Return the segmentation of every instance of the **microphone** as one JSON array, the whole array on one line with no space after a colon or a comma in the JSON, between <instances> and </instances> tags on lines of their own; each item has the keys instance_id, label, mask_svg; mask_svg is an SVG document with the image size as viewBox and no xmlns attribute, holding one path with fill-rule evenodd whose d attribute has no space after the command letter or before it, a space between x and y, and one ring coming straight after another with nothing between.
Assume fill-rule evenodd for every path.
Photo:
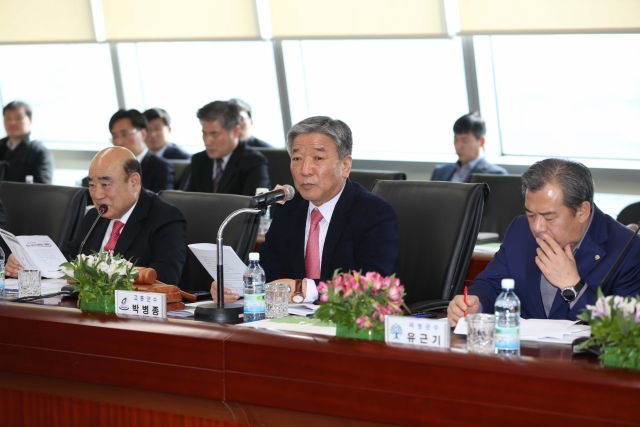
<instances>
[{"instance_id":1,"label":"microphone","mask_svg":"<svg viewBox=\"0 0 640 427\"><path fill-rule=\"evenodd\" d=\"M101 204L98 208L98 215L97 217L83 241L82 241L78 254L79 256L82 252L82 250L88 238L89 237L100 218L108 211L108 206L104 204Z\"/></svg>"},{"instance_id":2,"label":"microphone","mask_svg":"<svg viewBox=\"0 0 640 427\"><path fill-rule=\"evenodd\" d=\"M290 185L285 185L281 187L276 189L256 196L251 198L250 203L250 207L259 209L263 209L279 201L285 202L292 199L295 194L294 188Z\"/></svg>"},{"instance_id":3,"label":"microphone","mask_svg":"<svg viewBox=\"0 0 640 427\"><path fill-rule=\"evenodd\" d=\"M626 254L629 248L640 230L640 223L637 223L638 227L631 238L627 243L614 263L600 283L599 286L605 296L609 293L605 291L605 285L608 285L607 280L611 274L615 269Z\"/></svg>"}]
</instances>

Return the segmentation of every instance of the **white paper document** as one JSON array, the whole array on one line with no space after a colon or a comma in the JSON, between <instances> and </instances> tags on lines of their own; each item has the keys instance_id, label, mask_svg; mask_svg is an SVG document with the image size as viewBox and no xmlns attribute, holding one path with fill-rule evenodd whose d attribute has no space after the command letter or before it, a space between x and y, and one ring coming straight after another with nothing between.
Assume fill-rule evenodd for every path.
<instances>
[{"instance_id":1,"label":"white paper document","mask_svg":"<svg viewBox=\"0 0 640 427\"><path fill-rule=\"evenodd\" d=\"M589 337L591 332L589 325L583 325L579 324L575 321L567 320L543 319L520 319L520 337L521 341L531 341L570 344L578 337ZM465 318L461 318L455 328L454 333L465 335L467 334L467 326Z\"/></svg>"},{"instance_id":2,"label":"white paper document","mask_svg":"<svg viewBox=\"0 0 640 427\"><path fill-rule=\"evenodd\" d=\"M53 278L59 278L63 276L59 271L60 265L67 261L54 242L47 236L16 236L9 232L0 229L0 234L9 247L19 263L26 269L35 270L40 270L42 277Z\"/></svg>"},{"instance_id":3,"label":"white paper document","mask_svg":"<svg viewBox=\"0 0 640 427\"><path fill-rule=\"evenodd\" d=\"M242 296L244 292L243 279L243 274L247 267L237 255L233 249L228 246L223 246L223 253L224 283L225 288L229 289L234 293ZM217 278L217 245L208 243L201 243L188 245L191 250L210 275L215 279Z\"/></svg>"},{"instance_id":4,"label":"white paper document","mask_svg":"<svg viewBox=\"0 0 640 427\"><path fill-rule=\"evenodd\" d=\"M311 303L293 304L290 303L288 306L288 313L292 315L303 316L308 317L312 316L317 310L320 306Z\"/></svg>"}]
</instances>

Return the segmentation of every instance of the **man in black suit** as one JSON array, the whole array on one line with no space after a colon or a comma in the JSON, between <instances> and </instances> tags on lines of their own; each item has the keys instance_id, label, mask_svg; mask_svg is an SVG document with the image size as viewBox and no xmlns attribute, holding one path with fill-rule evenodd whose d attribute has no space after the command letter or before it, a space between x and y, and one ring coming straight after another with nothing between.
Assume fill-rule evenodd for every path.
<instances>
[{"instance_id":1,"label":"man in black suit","mask_svg":"<svg viewBox=\"0 0 640 427\"><path fill-rule=\"evenodd\" d=\"M144 142L147 138L148 134L148 124L144 115L136 110L132 109L130 110L120 110L111 117L109 124L113 145L127 148L135 155L141 166L142 174L142 187L156 193L164 189L174 189L174 177L175 171L173 166L165 160L152 154Z\"/></svg>"},{"instance_id":2,"label":"man in black suit","mask_svg":"<svg viewBox=\"0 0 640 427\"><path fill-rule=\"evenodd\" d=\"M194 154L191 161L191 174L187 191L200 192L234 194L254 196L257 188L270 188L267 159L260 153L251 149L247 149L245 144L239 141L241 117L237 105L222 101L216 101L202 107L197 114L202 126L203 139L206 149L199 153Z\"/></svg>"},{"instance_id":3,"label":"man in black suit","mask_svg":"<svg viewBox=\"0 0 640 427\"><path fill-rule=\"evenodd\" d=\"M396 273L400 246L396 213L389 203L348 179L352 162L352 137L350 129L344 122L321 116L308 118L293 126L287 137L287 148L291 156L291 171L297 192L294 198L283 205L276 206L270 228L260 248L260 264L264 268L267 281L276 281L289 284L291 288L291 297L298 291L307 302L316 300L318 295L316 285L331 278L334 270L367 272L374 271L386 276ZM225 301L232 302L239 297L225 288ZM216 295L218 285L212 284L212 295ZM279 279L283 275L289 279Z\"/></svg>"},{"instance_id":4,"label":"man in black suit","mask_svg":"<svg viewBox=\"0 0 640 427\"><path fill-rule=\"evenodd\" d=\"M149 129L147 138L145 142L151 153L157 156L166 159L189 160L192 156L174 143L169 141L171 130L171 118L166 110L159 108L153 108L147 110L143 113L147 120Z\"/></svg>"},{"instance_id":5,"label":"man in black suit","mask_svg":"<svg viewBox=\"0 0 640 427\"><path fill-rule=\"evenodd\" d=\"M30 139L30 128L32 121L32 110L28 104L17 100L6 105L3 109L4 124L7 136L0 140L0 160L8 162L5 166L0 166L0 178L8 181L25 182L26 176L33 176L33 182L51 184L54 168L52 155L49 150L40 143ZM2 173L4 167L4 176Z\"/></svg>"},{"instance_id":6,"label":"man in black suit","mask_svg":"<svg viewBox=\"0 0 640 427\"><path fill-rule=\"evenodd\" d=\"M252 115L252 110L250 105L241 99L234 98L229 100L229 102L235 104L239 109L242 120L240 126L240 141L245 143L247 147L258 148L274 148L272 145L252 135L253 120Z\"/></svg>"},{"instance_id":7,"label":"man in black suit","mask_svg":"<svg viewBox=\"0 0 640 427\"><path fill-rule=\"evenodd\" d=\"M506 169L488 162L483 153L485 142L486 127L484 119L476 112L461 117L456 121L453 127L454 135L454 146L459 159L456 163L441 165L436 166L432 174L431 181L437 181L468 182L471 174L507 174Z\"/></svg>"},{"instance_id":8,"label":"man in black suit","mask_svg":"<svg viewBox=\"0 0 640 427\"><path fill-rule=\"evenodd\" d=\"M119 147L111 147L103 150L96 155L91 164L89 171L89 192L95 206L107 205L108 209L89 236L82 250L83 255L104 250L113 234L119 235L113 249L114 253L121 254L138 266L154 268L158 275L158 280L170 284L178 284L186 258L187 249L186 228L186 219L180 210L166 202L158 196L148 192L141 186L140 165L136 158L129 150ZM93 209L85 216L80 236L61 250L68 259L74 258L78 255L82 241L87 235L98 214L97 209Z\"/></svg>"}]
</instances>

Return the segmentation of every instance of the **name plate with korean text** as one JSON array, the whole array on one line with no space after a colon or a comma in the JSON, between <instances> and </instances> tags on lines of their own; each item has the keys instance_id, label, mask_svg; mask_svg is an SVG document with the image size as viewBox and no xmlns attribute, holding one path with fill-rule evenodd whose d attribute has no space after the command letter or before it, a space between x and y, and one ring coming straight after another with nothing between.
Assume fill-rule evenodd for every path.
<instances>
[{"instance_id":1,"label":"name plate with korean text","mask_svg":"<svg viewBox=\"0 0 640 427\"><path fill-rule=\"evenodd\" d=\"M166 311L167 303L165 294L133 291L115 290L115 296L116 314L121 315L136 316L152 318L166 318Z\"/></svg>"},{"instance_id":2,"label":"name plate with korean text","mask_svg":"<svg viewBox=\"0 0 640 427\"><path fill-rule=\"evenodd\" d=\"M385 321L385 342L389 344L397 344L427 347L450 348L450 327L447 318L435 319L422 318L407 316L386 316Z\"/></svg>"}]
</instances>

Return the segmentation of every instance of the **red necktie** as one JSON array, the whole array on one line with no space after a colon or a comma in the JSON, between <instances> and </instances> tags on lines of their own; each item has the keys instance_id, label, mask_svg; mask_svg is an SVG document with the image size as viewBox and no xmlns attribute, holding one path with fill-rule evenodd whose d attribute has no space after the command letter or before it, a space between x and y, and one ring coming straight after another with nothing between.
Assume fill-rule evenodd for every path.
<instances>
[{"instance_id":1,"label":"red necktie","mask_svg":"<svg viewBox=\"0 0 640 427\"><path fill-rule=\"evenodd\" d=\"M120 236L120 232L124 225L124 223L118 220L116 220L113 225L112 231L109 239L107 243L104 247L105 252L113 251Z\"/></svg>"},{"instance_id":2,"label":"red necktie","mask_svg":"<svg viewBox=\"0 0 640 427\"><path fill-rule=\"evenodd\" d=\"M316 207L311 213L311 221L307 243L305 261L306 277L310 279L316 279L320 278L320 271L321 263L319 245L319 222L324 218Z\"/></svg>"}]
</instances>

